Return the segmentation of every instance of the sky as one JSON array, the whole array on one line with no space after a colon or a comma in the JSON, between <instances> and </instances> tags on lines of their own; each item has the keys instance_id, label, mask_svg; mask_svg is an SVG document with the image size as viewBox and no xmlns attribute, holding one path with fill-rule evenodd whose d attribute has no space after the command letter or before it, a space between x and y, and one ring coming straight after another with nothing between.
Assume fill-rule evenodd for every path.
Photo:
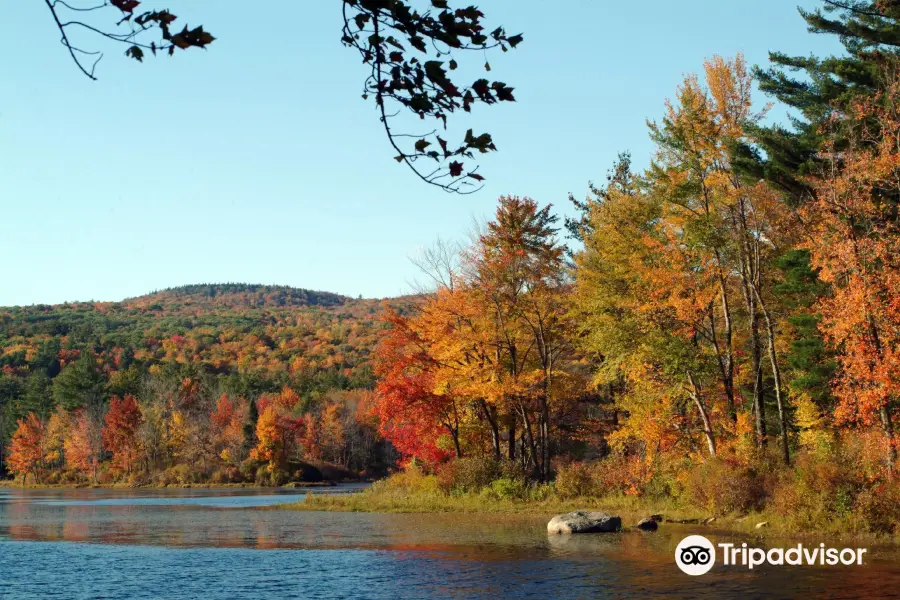
<instances>
[{"instance_id":1,"label":"sky","mask_svg":"<svg viewBox=\"0 0 900 600\"><path fill-rule=\"evenodd\" d=\"M499 151L479 160L486 185L474 195L451 195L424 183L395 161L372 104L359 97L366 71L355 52L340 44L341 15L338 0L269 0L263 3L229 1L172 3L172 10L190 25L202 24L218 38L208 49L135 62L122 56L123 48L95 41L105 53L93 82L79 73L59 42L59 35L44 2L0 2L0 187L0 306L95 300L115 301L178 285L217 282L280 284L370 298L409 294L417 271L410 259L437 238L462 239L474 222L488 220L501 194L526 195L569 215L568 193L584 198L591 180L600 182L620 151L630 151L638 168L646 166L652 153L645 120L661 117L664 103L687 73L701 71L705 57L743 52L749 64L766 65L770 49L798 55L839 53L837 40L808 34L794 2L783 0L724 1L481 0L489 25L503 24L509 33L524 32L524 42L514 51L489 55L493 76L516 88L517 103L478 108L455 125L492 133ZM769 118L783 121L786 110L776 106ZM144 2L149 8L166 8L166 3Z\"/></svg>"}]
</instances>

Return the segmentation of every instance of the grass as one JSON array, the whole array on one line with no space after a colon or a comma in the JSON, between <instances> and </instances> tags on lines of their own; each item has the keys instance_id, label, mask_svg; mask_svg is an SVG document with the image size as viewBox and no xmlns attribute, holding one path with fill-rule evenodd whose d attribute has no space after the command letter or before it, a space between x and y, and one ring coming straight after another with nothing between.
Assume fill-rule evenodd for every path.
<instances>
[{"instance_id":1,"label":"grass","mask_svg":"<svg viewBox=\"0 0 900 600\"><path fill-rule=\"evenodd\" d=\"M311 494L299 502L277 505L281 509L309 511L364 512L395 513L458 513L521 514L542 515L584 510L611 512L622 516L626 523L639 520L653 514L662 514L671 519L701 518L700 513L678 506L675 502L653 501L629 497L603 499L587 498L561 499L553 496L528 499L500 498L484 493L474 493L449 495L438 491L413 491L394 488L388 485L375 485L359 493Z\"/></svg>"},{"instance_id":2,"label":"grass","mask_svg":"<svg viewBox=\"0 0 900 600\"><path fill-rule=\"evenodd\" d=\"M532 488L524 498L501 498L487 489L479 493L447 494L429 484L428 478L412 482L399 480L394 476L358 493L310 494L299 502L277 505L272 509L309 511L395 513L446 513L549 516L576 510L600 511L620 516L625 526L633 526L640 520L651 515L662 515L664 519L673 521L698 520L696 528L719 534L750 535L759 538L788 537L792 540L819 539L823 536L836 540L859 540L897 543L899 539L868 533L852 520L835 520L812 527L799 527L766 510L741 514L719 515L711 522L702 524L714 515L671 498L663 499L628 496L558 498L550 486ZM766 526L758 529L757 524L767 522Z\"/></svg>"}]
</instances>

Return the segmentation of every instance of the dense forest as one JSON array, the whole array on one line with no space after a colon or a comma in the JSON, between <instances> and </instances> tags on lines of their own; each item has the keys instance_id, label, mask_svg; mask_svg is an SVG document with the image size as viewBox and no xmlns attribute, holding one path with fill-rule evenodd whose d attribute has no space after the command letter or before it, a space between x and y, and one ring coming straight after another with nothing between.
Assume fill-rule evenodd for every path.
<instances>
[{"instance_id":1,"label":"dense forest","mask_svg":"<svg viewBox=\"0 0 900 600\"><path fill-rule=\"evenodd\" d=\"M277 483L305 475L311 464L378 473L400 463L428 475L449 495L495 486L513 495L546 485L561 497L620 495L684 499L717 514L767 508L802 527L855 514L869 530L893 532L898 527L897 420L900 373L900 47L896 40L900 7L893 2L826 2L824 11L800 12L813 32L839 36L847 53L824 59L773 54L771 68L750 68L741 57L713 57L661 102L663 117L647 124L656 149L647 169L637 170L625 152L585 199L571 198L577 216L560 221L550 205L519 196L501 196L495 215L463 245L437 244L418 263L436 285L427 294L381 303L289 289L233 285L183 287L124 302L4 309L1 395L6 468L17 475L47 481L86 480L142 482L245 481ZM795 111L791 124L773 124L751 99L754 86Z\"/></svg>"},{"instance_id":2,"label":"dense forest","mask_svg":"<svg viewBox=\"0 0 900 600\"><path fill-rule=\"evenodd\" d=\"M373 384L372 353L380 327L381 302L286 287L234 284L185 286L119 302L90 302L0 309L0 432L5 450L12 439L21 452L1 455L5 469L23 469L43 481L131 481L135 483L186 483L202 481L256 481L256 463L249 455L269 456L259 445L259 414L271 420L265 406L272 403L287 413L280 418L303 444L279 440L279 466L307 461L324 462L357 472L385 468L391 456L363 415ZM406 311L412 302L397 298L392 305ZM278 470L276 480L285 480L290 474ZM31 439L30 455L21 453ZM318 432L329 432L325 442Z\"/></svg>"}]
</instances>

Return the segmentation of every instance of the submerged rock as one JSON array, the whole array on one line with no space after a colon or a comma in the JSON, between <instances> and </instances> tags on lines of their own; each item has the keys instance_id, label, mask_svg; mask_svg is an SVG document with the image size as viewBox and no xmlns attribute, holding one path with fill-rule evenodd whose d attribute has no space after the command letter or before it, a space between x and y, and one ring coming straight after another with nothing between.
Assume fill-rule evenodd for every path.
<instances>
[{"instance_id":1,"label":"submerged rock","mask_svg":"<svg viewBox=\"0 0 900 600\"><path fill-rule=\"evenodd\" d=\"M620 531L622 523L620 517L600 512L582 511L576 511L553 517L547 527L549 533L559 534L582 533L603 533Z\"/></svg>"},{"instance_id":2,"label":"submerged rock","mask_svg":"<svg viewBox=\"0 0 900 600\"><path fill-rule=\"evenodd\" d=\"M645 518L638 522L635 527L638 529L645 531L656 531L658 528L658 523L656 519L652 517Z\"/></svg>"}]
</instances>

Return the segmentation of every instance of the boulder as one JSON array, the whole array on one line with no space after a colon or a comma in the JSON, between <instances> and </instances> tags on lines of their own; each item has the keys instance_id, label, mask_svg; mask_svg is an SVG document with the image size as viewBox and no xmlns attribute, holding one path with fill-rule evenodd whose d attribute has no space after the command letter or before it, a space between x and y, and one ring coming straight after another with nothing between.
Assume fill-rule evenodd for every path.
<instances>
[{"instance_id":1,"label":"boulder","mask_svg":"<svg viewBox=\"0 0 900 600\"><path fill-rule=\"evenodd\" d=\"M635 526L638 529L644 531L656 531L658 528L658 523L656 519L652 517L645 518L638 522Z\"/></svg>"},{"instance_id":2,"label":"boulder","mask_svg":"<svg viewBox=\"0 0 900 600\"><path fill-rule=\"evenodd\" d=\"M547 525L548 533L555 534L586 533L603 533L620 531L622 524L621 518L600 512L582 511L578 511L555 516Z\"/></svg>"}]
</instances>

